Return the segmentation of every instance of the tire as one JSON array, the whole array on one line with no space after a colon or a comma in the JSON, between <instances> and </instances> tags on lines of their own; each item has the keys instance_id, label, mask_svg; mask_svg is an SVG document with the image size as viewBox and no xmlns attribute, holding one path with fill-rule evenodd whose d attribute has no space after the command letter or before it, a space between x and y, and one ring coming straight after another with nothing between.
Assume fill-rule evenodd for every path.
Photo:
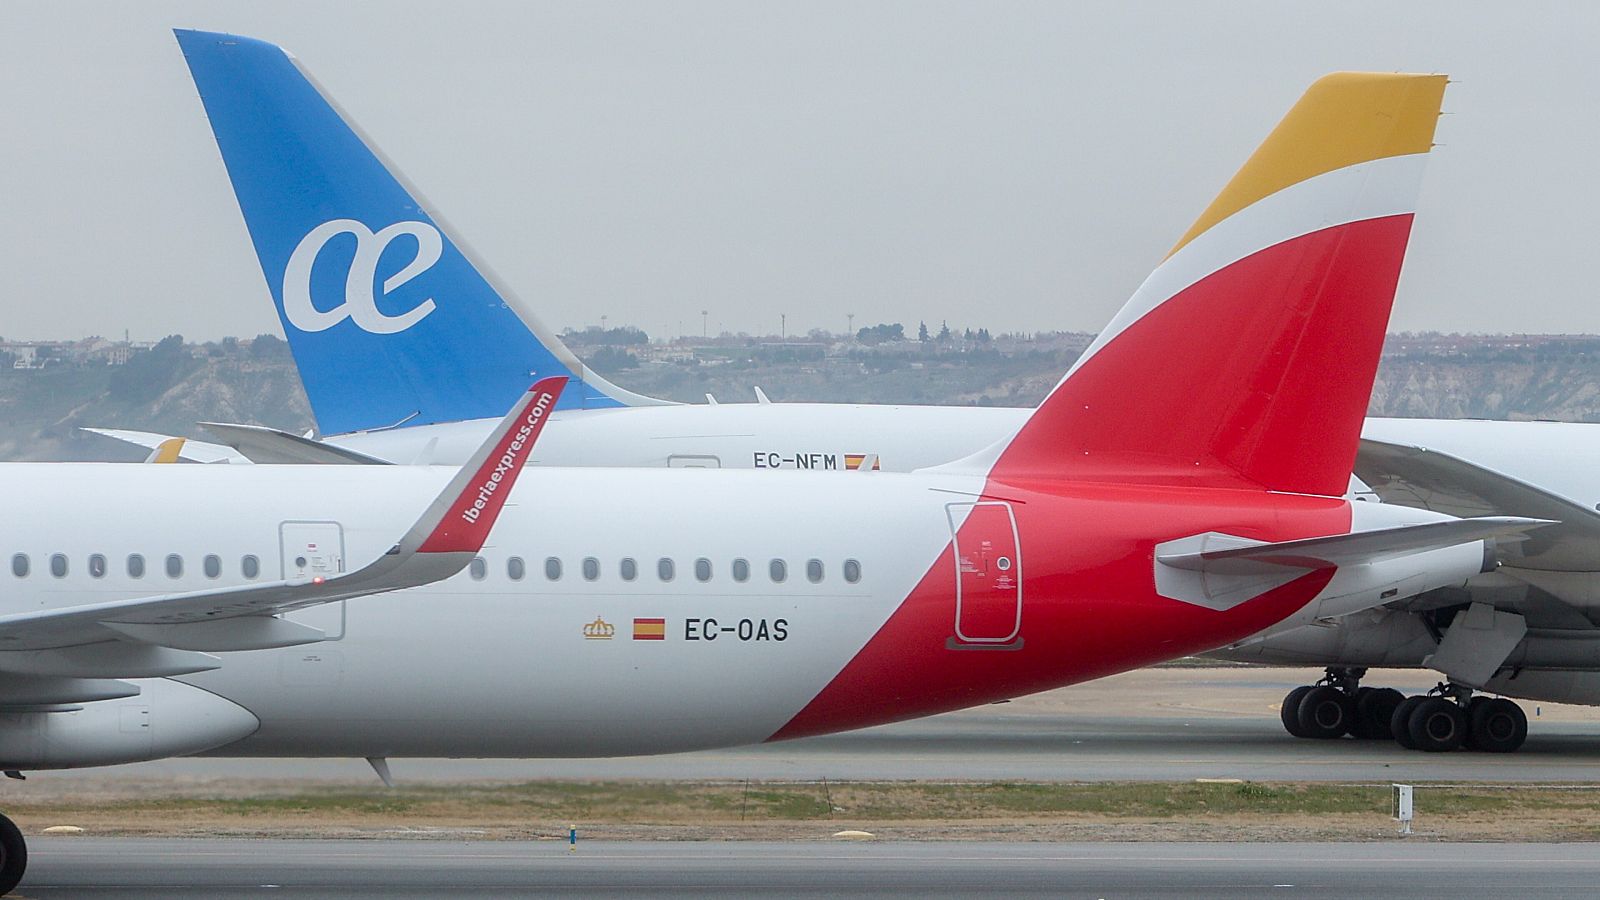
<instances>
[{"instance_id":1,"label":"tire","mask_svg":"<svg viewBox=\"0 0 1600 900\"><path fill-rule=\"evenodd\" d=\"M1468 727L1467 716L1458 704L1440 697L1427 697L1413 709L1408 722L1410 736L1417 749L1427 752L1447 752L1462 748Z\"/></svg>"},{"instance_id":2,"label":"tire","mask_svg":"<svg viewBox=\"0 0 1600 900\"><path fill-rule=\"evenodd\" d=\"M1361 686L1351 693L1352 698L1359 708L1363 698L1370 696L1379 689L1367 686Z\"/></svg>"},{"instance_id":3,"label":"tire","mask_svg":"<svg viewBox=\"0 0 1600 900\"><path fill-rule=\"evenodd\" d=\"M7 817L0 815L0 895L11 893L22 879L27 865L27 851L25 839L19 828Z\"/></svg>"},{"instance_id":4,"label":"tire","mask_svg":"<svg viewBox=\"0 0 1600 900\"><path fill-rule=\"evenodd\" d=\"M1469 750L1478 750L1475 740L1475 735L1471 725L1475 711L1491 701L1491 698L1480 695L1474 695L1463 708L1468 723L1468 727L1463 740L1463 748Z\"/></svg>"},{"instance_id":5,"label":"tire","mask_svg":"<svg viewBox=\"0 0 1600 900\"><path fill-rule=\"evenodd\" d=\"M1280 719L1283 726L1290 735L1299 738L1305 738L1309 736L1301 730L1298 717L1299 706L1304 696L1312 690L1311 686L1307 685L1295 688L1286 695L1280 707Z\"/></svg>"},{"instance_id":6,"label":"tire","mask_svg":"<svg viewBox=\"0 0 1600 900\"><path fill-rule=\"evenodd\" d=\"M1391 688L1363 689L1356 697L1356 729L1352 732L1355 737L1365 739L1393 739L1391 727L1394 711L1405 698L1399 691Z\"/></svg>"},{"instance_id":7,"label":"tire","mask_svg":"<svg viewBox=\"0 0 1600 900\"><path fill-rule=\"evenodd\" d=\"M1470 711L1468 731L1473 748L1484 752L1501 753L1513 752L1521 747L1527 736L1527 720L1525 714L1517 704L1505 699L1485 699L1484 703L1475 704Z\"/></svg>"},{"instance_id":8,"label":"tire","mask_svg":"<svg viewBox=\"0 0 1600 900\"><path fill-rule=\"evenodd\" d=\"M1390 721L1391 735L1402 748L1410 750L1419 749L1411 737L1409 727L1410 718L1417 705L1427 698L1420 696L1413 696L1404 699L1395 709Z\"/></svg>"},{"instance_id":9,"label":"tire","mask_svg":"<svg viewBox=\"0 0 1600 900\"><path fill-rule=\"evenodd\" d=\"M1297 715L1301 731L1308 737L1316 739L1332 739L1340 737L1349 732L1355 723L1355 702L1350 696L1334 687L1324 685L1313 688L1304 695L1299 706Z\"/></svg>"}]
</instances>

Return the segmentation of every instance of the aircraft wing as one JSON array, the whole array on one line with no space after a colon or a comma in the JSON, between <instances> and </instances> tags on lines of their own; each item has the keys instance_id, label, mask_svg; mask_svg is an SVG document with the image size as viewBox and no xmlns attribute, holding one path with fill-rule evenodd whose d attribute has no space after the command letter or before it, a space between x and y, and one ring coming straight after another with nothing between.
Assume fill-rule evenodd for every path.
<instances>
[{"instance_id":1,"label":"aircraft wing","mask_svg":"<svg viewBox=\"0 0 1600 900\"><path fill-rule=\"evenodd\" d=\"M310 438L263 426L202 422L201 426L216 436L240 454L255 463L288 464L389 465L390 461Z\"/></svg>"},{"instance_id":2,"label":"aircraft wing","mask_svg":"<svg viewBox=\"0 0 1600 900\"><path fill-rule=\"evenodd\" d=\"M228 446L180 438L169 435L135 430L82 427L81 430L145 448L154 454L159 453L176 439L183 442L178 451L179 458L198 463L247 463L251 461Z\"/></svg>"},{"instance_id":3,"label":"aircraft wing","mask_svg":"<svg viewBox=\"0 0 1600 900\"><path fill-rule=\"evenodd\" d=\"M553 376L534 385L390 551L356 571L329 577L312 577L0 615L0 672L80 677L143 677L214 668L214 658L171 651L220 651L285 646L322 639L321 631L277 618L278 613L355 597L406 589L445 579L461 571L480 549L567 379ZM481 487L492 478L500 486L485 497ZM80 649L94 644L92 653Z\"/></svg>"},{"instance_id":4,"label":"aircraft wing","mask_svg":"<svg viewBox=\"0 0 1600 900\"><path fill-rule=\"evenodd\" d=\"M1362 438L1355 467L1355 475L1368 485L1383 502L1435 511L1459 517L1514 515L1556 520L1556 524L1541 528L1518 545L1503 547L1502 560L1508 568L1562 572L1591 572L1600 567L1600 512L1524 481L1435 450Z\"/></svg>"}]
</instances>

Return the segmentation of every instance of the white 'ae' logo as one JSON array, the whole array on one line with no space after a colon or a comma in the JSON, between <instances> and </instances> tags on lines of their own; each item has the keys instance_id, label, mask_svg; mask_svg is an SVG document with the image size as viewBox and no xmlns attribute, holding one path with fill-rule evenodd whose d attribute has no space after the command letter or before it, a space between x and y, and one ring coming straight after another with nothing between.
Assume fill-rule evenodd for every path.
<instances>
[{"instance_id":1,"label":"white 'ae' logo","mask_svg":"<svg viewBox=\"0 0 1600 900\"><path fill-rule=\"evenodd\" d=\"M428 297L406 312L395 316L386 315L377 308L374 287L377 264L384 249L401 234L413 236L418 244L416 256L402 270L386 279L382 293L387 294L429 269L439 260L442 252L442 239L437 229L425 222L409 221L392 224L375 233L362 223L351 219L334 219L317 226L303 238L292 253L285 269L282 291L284 314L296 328L308 332L319 332L332 327L348 317L360 328L370 333L391 334L407 330L436 309L433 299ZM357 246L347 274L344 302L327 310L318 310L312 302L310 281L314 262L328 241L339 234L351 234L357 239Z\"/></svg>"}]
</instances>

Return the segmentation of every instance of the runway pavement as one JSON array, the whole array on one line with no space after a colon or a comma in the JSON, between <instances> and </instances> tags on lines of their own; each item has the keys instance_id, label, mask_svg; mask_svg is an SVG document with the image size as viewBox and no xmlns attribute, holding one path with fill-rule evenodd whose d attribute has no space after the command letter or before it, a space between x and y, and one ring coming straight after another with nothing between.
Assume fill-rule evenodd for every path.
<instances>
[{"instance_id":1,"label":"runway pavement","mask_svg":"<svg viewBox=\"0 0 1600 900\"><path fill-rule=\"evenodd\" d=\"M1321 674L1313 669L1179 669L1140 671L1012 702L860 731L791 742L669 756L591 760L391 760L392 772L403 783L561 778L876 780L880 779L1167 780L1220 777L1291 781L1409 781L1454 780L1535 782L1600 780L1600 709L1525 703L1531 723L1528 745L1517 754L1427 754L1404 750L1389 741L1306 741L1288 737L1280 726L1276 710L1284 692ZM39 773L28 785L66 780L281 779L334 782L364 781L375 777L361 760L274 760L186 759L75 772ZM1374 672L1367 681L1421 691L1433 682L1425 672Z\"/></svg>"},{"instance_id":2,"label":"runway pavement","mask_svg":"<svg viewBox=\"0 0 1600 900\"><path fill-rule=\"evenodd\" d=\"M316 841L71 838L35 840L30 873L18 893L26 898L91 897L101 900L258 897L287 898L597 896L832 896L945 897L999 894L1016 897L1273 897L1324 898L1419 896L1460 898L1589 897L1600 880L1600 844L1453 845L1403 841L1351 844L727 843L584 843L573 853L560 843L467 843L424 841Z\"/></svg>"}]
</instances>

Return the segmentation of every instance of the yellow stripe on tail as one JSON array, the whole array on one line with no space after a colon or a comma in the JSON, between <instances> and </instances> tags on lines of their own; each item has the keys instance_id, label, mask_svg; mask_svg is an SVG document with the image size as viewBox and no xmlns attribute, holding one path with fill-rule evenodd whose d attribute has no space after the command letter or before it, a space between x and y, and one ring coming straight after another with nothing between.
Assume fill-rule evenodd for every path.
<instances>
[{"instance_id":1,"label":"yellow stripe on tail","mask_svg":"<svg viewBox=\"0 0 1600 900\"><path fill-rule=\"evenodd\" d=\"M169 464L178 462L181 456L181 451L187 439L181 437L173 437L161 442L147 458L145 463Z\"/></svg>"},{"instance_id":2,"label":"yellow stripe on tail","mask_svg":"<svg viewBox=\"0 0 1600 900\"><path fill-rule=\"evenodd\" d=\"M1269 195L1318 175L1372 160L1427 152L1431 148L1447 76L1431 75L1346 72L1327 75L1313 84L1171 251L1169 257L1213 225Z\"/></svg>"}]
</instances>

